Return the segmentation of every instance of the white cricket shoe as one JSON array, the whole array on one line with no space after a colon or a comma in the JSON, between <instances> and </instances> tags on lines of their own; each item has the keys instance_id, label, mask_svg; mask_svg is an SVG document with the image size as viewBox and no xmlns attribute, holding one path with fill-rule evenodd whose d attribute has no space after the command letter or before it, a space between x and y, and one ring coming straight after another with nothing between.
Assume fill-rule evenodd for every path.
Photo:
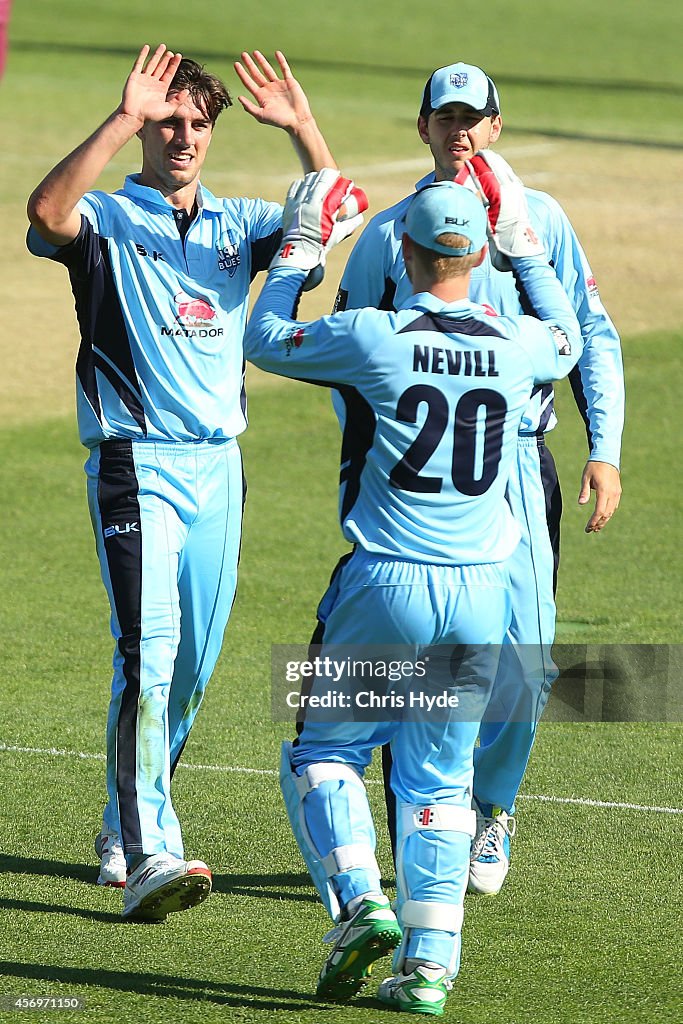
<instances>
[{"instance_id":1,"label":"white cricket shoe","mask_svg":"<svg viewBox=\"0 0 683 1024\"><path fill-rule=\"evenodd\" d=\"M510 860L510 840L514 837L516 830L516 820L499 807L494 806L490 808L490 815L486 815L475 798L473 805L476 812L476 833L471 846L468 892L483 895L495 895L500 892L509 870Z\"/></svg>"},{"instance_id":2,"label":"white cricket shoe","mask_svg":"<svg viewBox=\"0 0 683 1024\"><path fill-rule=\"evenodd\" d=\"M115 832L107 832L104 828L96 838L94 844L96 854L100 860L100 871L97 881L98 885L122 888L126 885L126 862L120 836Z\"/></svg>"},{"instance_id":3,"label":"white cricket shoe","mask_svg":"<svg viewBox=\"0 0 683 1024\"><path fill-rule=\"evenodd\" d=\"M165 852L147 857L142 862L126 879L122 917L147 921L163 921L169 913L186 910L203 901L211 893L212 875L206 864L200 860L186 861Z\"/></svg>"},{"instance_id":4,"label":"white cricket shoe","mask_svg":"<svg viewBox=\"0 0 683 1024\"><path fill-rule=\"evenodd\" d=\"M434 964L423 963L417 965L412 972L387 978L380 984L377 994L379 1000L400 1011L430 1015L443 1015L448 993L453 988L447 970Z\"/></svg>"}]
</instances>

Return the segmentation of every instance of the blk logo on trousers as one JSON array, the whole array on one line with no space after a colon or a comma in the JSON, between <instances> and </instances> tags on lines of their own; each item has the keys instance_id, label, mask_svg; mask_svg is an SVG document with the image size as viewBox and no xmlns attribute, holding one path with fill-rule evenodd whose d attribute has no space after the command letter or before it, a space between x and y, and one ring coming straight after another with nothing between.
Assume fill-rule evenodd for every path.
<instances>
[{"instance_id":1,"label":"blk logo on trousers","mask_svg":"<svg viewBox=\"0 0 683 1024\"><path fill-rule=\"evenodd\" d=\"M108 526L104 528L104 535L105 539L118 535L122 535L129 534L134 532L139 533L139 522L135 522Z\"/></svg>"}]
</instances>

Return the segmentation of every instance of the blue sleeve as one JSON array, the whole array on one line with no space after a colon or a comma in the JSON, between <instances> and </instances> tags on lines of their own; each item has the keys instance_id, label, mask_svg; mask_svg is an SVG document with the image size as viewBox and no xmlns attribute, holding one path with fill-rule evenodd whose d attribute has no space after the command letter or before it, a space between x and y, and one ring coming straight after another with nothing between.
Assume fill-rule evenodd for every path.
<instances>
[{"instance_id":1,"label":"blue sleeve","mask_svg":"<svg viewBox=\"0 0 683 1024\"><path fill-rule=\"evenodd\" d=\"M303 271L279 268L269 274L248 322L244 339L244 356L261 369L289 377L334 386L357 381L359 372L375 342L372 330L358 330L357 322L376 310L342 312L310 322L299 322L293 319L307 274ZM362 336L370 340L364 345L358 338Z\"/></svg>"},{"instance_id":2,"label":"blue sleeve","mask_svg":"<svg viewBox=\"0 0 683 1024\"><path fill-rule=\"evenodd\" d=\"M576 364L582 350L582 345L580 331L569 335L560 327L548 321L542 321L535 317L524 315L510 319L508 329L510 336L527 354L531 363L535 384L545 383L566 377Z\"/></svg>"},{"instance_id":3,"label":"blue sleeve","mask_svg":"<svg viewBox=\"0 0 683 1024\"><path fill-rule=\"evenodd\" d=\"M50 259L65 266L76 279L84 279L97 268L102 258L100 240L102 236L106 236L109 227L108 204L99 199L100 194L106 199L106 194L89 193L79 201L78 208L81 214L81 225L78 235L71 242L61 246L57 246L44 240L34 228L30 227L27 236L27 247L33 255Z\"/></svg>"},{"instance_id":4,"label":"blue sleeve","mask_svg":"<svg viewBox=\"0 0 683 1024\"><path fill-rule=\"evenodd\" d=\"M568 375L579 359L583 349L583 339L577 318L563 287L545 255L538 257L517 258L512 261L515 274L520 281L535 311L536 317L525 316L521 323L523 334L542 339L542 343L535 342L531 353L538 347L538 356L533 361L536 384L560 379ZM543 332L532 331L532 324L543 327Z\"/></svg>"},{"instance_id":5,"label":"blue sleeve","mask_svg":"<svg viewBox=\"0 0 683 1024\"><path fill-rule=\"evenodd\" d=\"M394 300L398 272L397 261L400 265L400 243L395 236L395 224L393 218L388 219L386 212L371 220L356 243L346 264L335 305L335 310L371 308L386 310L395 310Z\"/></svg>"},{"instance_id":6,"label":"blue sleeve","mask_svg":"<svg viewBox=\"0 0 683 1024\"><path fill-rule=\"evenodd\" d=\"M624 419L624 383L622 357L619 336L601 301L590 265L568 218L558 203L547 194L529 191L527 195L531 213L545 242L547 255L576 313L583 338L583 353L570 378L575 399L586 424L591 459L608 462L618 468Z\"/></svg>"},{"instance_id":7,"label":"blue sleeve","mask_svg":"<svg viewBox=\"0 0 683 1024\"><path fill-rule=\"evenodd\" d=\"M242 212L247 221L247 233L250 245L251 273L252 280L258 272L267 269L279 246L282 236L282 207L279 203L267 202L260 199L242 200L243 206Z\"/></svg>"},{"instance_id":8,"label":"blue sleeve","mask_svg":"<svg viewBox=\"0 0 683 1024\"><path fill-rule=\"evenodd\" d=\"M99 234L105 235L109 219L106 193L88 193L78 202L78 208L81 214L81 226L78 234L73 241L63 246L57 246L43 239L33 226L29 227L26 241L28 250L34 255L61 263L71 270L87 273L99 258L99 248L94 237Z\"/></svg>"}]
</instances>

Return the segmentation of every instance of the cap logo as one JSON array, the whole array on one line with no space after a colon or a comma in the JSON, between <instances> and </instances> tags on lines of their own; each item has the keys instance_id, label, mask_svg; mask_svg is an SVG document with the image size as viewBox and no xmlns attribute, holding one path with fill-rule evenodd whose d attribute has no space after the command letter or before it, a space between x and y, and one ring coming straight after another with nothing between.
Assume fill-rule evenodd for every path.
<instances>
[{"instance_id":1,"label":"cap logo","mask_svg":"<svg viewBox=\"0 0 683 1024\"><path fill-rule=\"evenodd\" d=\"M462 227L468 226L470 222L469 219L462 219L451 217L446 216L444 219L446 224L451 224Z\"/></svg>"},{"instance_id":2,"label":"cap logo","mask_svg":"<svg viewBox=\"0 0 683 1024\"><path fill-rule=\"evenodd\" d=\"M457 89L462 88L466 86L468 81L468 73L454 73L450 75L450 85Z\"/></svg>"}]
</instances>

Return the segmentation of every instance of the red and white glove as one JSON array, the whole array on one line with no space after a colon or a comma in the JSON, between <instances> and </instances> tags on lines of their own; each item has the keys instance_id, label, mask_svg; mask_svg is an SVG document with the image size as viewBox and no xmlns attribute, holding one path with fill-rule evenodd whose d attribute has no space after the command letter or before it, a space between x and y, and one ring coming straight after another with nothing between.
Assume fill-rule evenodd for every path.
<instances>
[{"instance_id":1,"label":"red and white glove","mask_svg":"<svg viewBox=\"0 0 683 1024\"><path fill-rule=\"evenodd\" d=\"M487 208L490 259L498 270L511 270L509 258L542 256L545 249L531 226L528 207L523 185L510 166L499 154L485 149L466 163L470 178Z\"/></svg>"},{"instance_id":2,"label":"red and white glove","mask_svg":"<svg viewBox=\"0 0 683 1024\"><path fill-rule=\"evenodd\" d=\"M270 264L270 270L283 267L312 271L307 281L308 289L322 281L326 257L331 248L353 233L363 220L362 212L368 207L367 195L349 179L345 178L336 170L325 168L293 183L288 192L283 213L283 236L280 249Z\"/></svg>"}]
</instances>

